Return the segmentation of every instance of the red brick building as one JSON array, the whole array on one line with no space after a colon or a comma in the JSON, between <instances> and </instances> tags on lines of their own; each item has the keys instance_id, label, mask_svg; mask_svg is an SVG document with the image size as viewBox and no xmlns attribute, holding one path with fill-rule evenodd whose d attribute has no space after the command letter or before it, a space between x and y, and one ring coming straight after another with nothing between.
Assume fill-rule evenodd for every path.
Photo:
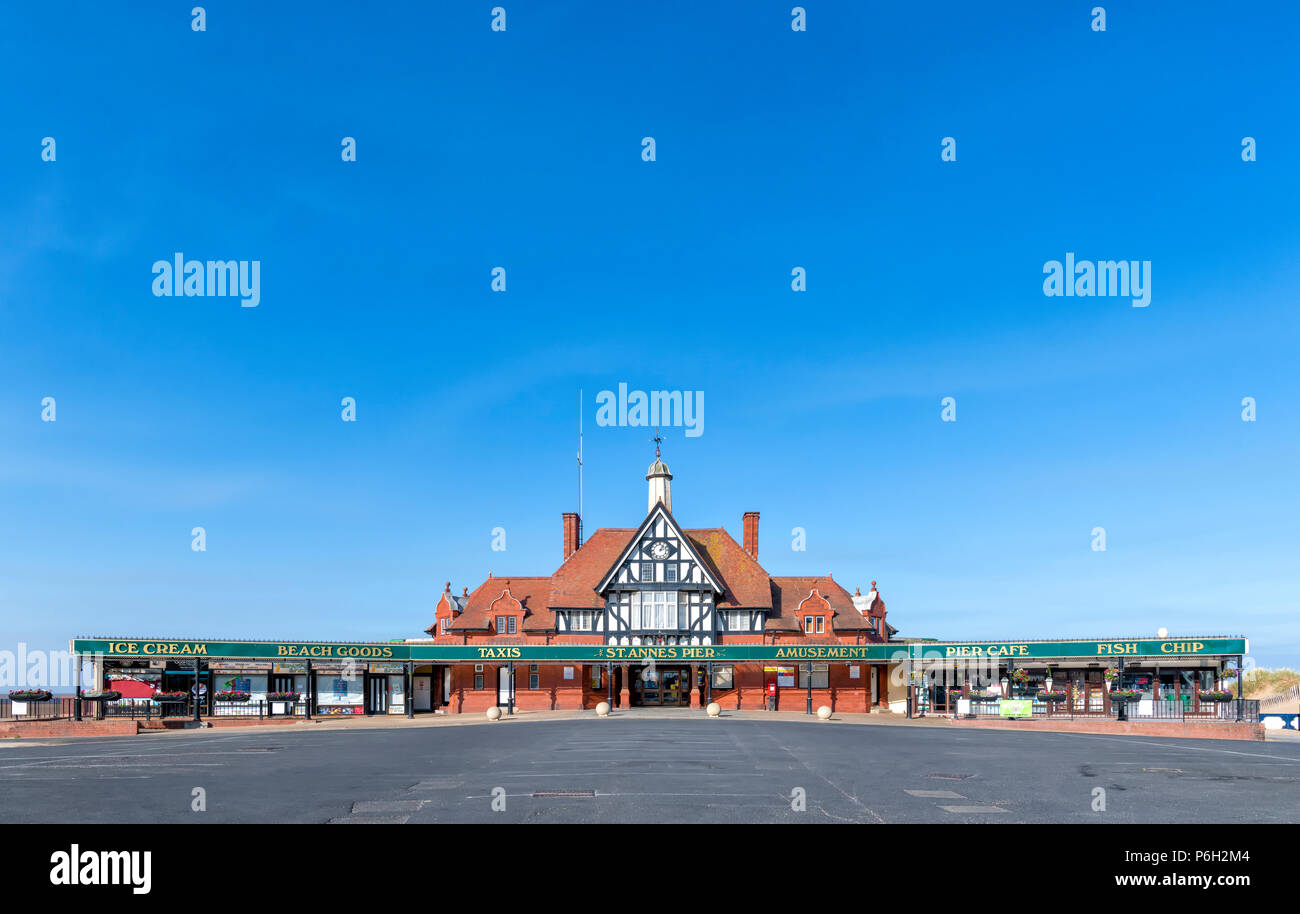
<instances>
[{"instance_id":1,"label":"red brick building","mask_svg":"<svg viewBox=\"0 0 1300 914\"><path fill-rule=\"evenodd\" d=\"M740 544L723 528L681 528L672 512L671 472L658 456L648 471L648 514L636 528L600 528L583 542L578 514L563 514L563 563L549 576L494 576L457 596L448 584L437 604L434 624L426 631L437 644L508 646L570 644L639 646L747 644L794 645L864 644L888 641L893 630L886 622L886 607L873 582L869 594L850 593L831 576L772 576L759 561L759 513L744 514ZM671 664L650 662L646 664L517 664L495 663L426 665L416 670L416 701L451 713L478 712L511 702L520 709L587 709L606 699L617 707L665 705L699 707L713 699L724 708L763 709L772 694L779 708L803 710L811 678L813 703L846 712L862 712L888 704L886 664Z\"/></svg>"}]
</instances>

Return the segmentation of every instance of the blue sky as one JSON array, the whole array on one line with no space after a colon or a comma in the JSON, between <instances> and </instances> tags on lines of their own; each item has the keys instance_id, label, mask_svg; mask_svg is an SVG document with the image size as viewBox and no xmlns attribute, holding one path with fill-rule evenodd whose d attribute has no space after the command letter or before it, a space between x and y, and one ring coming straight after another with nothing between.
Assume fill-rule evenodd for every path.
<instances>
[{"instance_id":1,"label":"blue sky","mask_svg":"<svg viewBox=\"0 0 1300 914\"><path fill-rule=\"evenodd\" d=\"M488 574L549 574L560 563L560 512L575 509L578 390L586 391L586 527L635 526L644 516L649 430L595 427L596 391L618 387L705 391L704 435L665 430L676 516L685 526L724 526L739 539L742 512L762 511L760 558L772 574L830 573L851 589L877 580L902 635L971 638L1243 633L1261 666L1300 665L1296 593L1300 227L1295 4L1107 3L1107 31L1091 31L1088 3L808 3L808 32L790 31L790 2L616 4L507 2L507 31L490 31L490 4L207 4L207 31L191 32L188 3L121 11L101 4L29 4L0 11L0 69L8 85L0 129L0 642L55 649L77 633L372 639L420 635L445 581L473 588ZM261 261L261 303L151 295L152 264L179 251L193 258ZM1081 260L1151 260L1152 304L1140 310L1123 298L1044 297L1042 265L1071 251ZM358 162L341 162L341 137L356 137ZM940 399L957 398L957 422L940 422ZM490 291L492 267L507 268L508 292ZM356 397L358 422L340 421L342 397ZM957 139L957 162L940 162L942 137ZM1240 421L1244 396L1257 398L1258 421ZM808 291L790 290L792 267L807 269ZM57 422L41 422L41 398L56 398ZM190 550L192 527L207 529L207 552ZM1257 138L1258 162L1241 161L1244 136ZM656 138L656 162L641 161L641 137ZM40 160L44 136L56 138L57 161ZM791 549L793 527L807 530L807 551ZM1106 528L1107 551L1092 550L1093 527ZM491 551L496 526L507 530L506 552Z\"/></svg>"}]
</instances>

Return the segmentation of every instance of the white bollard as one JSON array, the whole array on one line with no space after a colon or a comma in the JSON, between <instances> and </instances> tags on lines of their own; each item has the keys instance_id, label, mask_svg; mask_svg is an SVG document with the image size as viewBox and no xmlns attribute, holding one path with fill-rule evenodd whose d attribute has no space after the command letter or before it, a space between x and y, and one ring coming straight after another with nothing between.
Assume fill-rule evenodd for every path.
<instances>
[{"instance_id":1,"label":"white bollard","mask_svg":"<svg viewBox=\"0 0 1300 914\"><path fill-rule=\"evenodd\" d=\"M501 709L495 705L486 710L486 718L491 721L498 721L501 717Z\"/></svg>"},{"instance_id":2,"label":"white bollard","mask_svg":"<svg viewBox=\"0 0 1300 914\"><path fill-rule=\"evenodd\" d=\"M611 708L610 703L602 701L596 706L595 710L598 717L605 717L610 714Z\"/></svg>"},{"instance_id":3,"label":"white bollard","mask_svg":"<svg viewBox=\"0 0 1300 914\"><path fill-rule=\"evenodd\" d=\"M824 705L818 708L817 713L818 718L823 721L831 719L832 711L830 707Z\"/></svg>"},{"instance_id":4,"label":"white bollard","mask_svg":"<svg viewBox=\"0 0 1300 914\"><path fill-rule=\"evenodd\" d=\"M715 702L710 702L706 708L706 712L709 717L716 718L720 716L720 705Z\"/></svg>"}]
</instances>

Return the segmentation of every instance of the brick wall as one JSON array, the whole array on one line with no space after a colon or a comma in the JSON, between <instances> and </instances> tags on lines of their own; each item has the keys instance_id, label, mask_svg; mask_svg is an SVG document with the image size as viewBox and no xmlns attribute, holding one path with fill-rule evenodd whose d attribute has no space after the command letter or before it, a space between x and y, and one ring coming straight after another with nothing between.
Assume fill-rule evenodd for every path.
<instances>
[{"instance_id":1,"label":"brick wall","mask_svg":"<svg viewBox=\"0 0 1300 914\"><path fill-rule=\"evenodd\" d=\"M591 685L591 666L582 664L538 664L538 689L530 689L530 663L515 663L515 707L524 710L576 710L591 709L607 697L605 688L593 689ZM474 689L475 664L459 664L451 667L452 683L451 701L445 710L449 713L481 713L498 704L498 671L504 664L483 663L483 686L481 690ZM573 670L574 679L565 679L563 674L566 666Z\"/></svg>"},{"instance_id":2,"label":"brick wall","mask_svg":"<svg viewBox=\"0 0 1300 914\"><path fill-rule=\"evenodd\" d=\"M812 690L814 709L827 704L834 711L846 713L865 713L869 711L872 665L860 664L860 679L851 679L846 663L831 663L828 672L828 688ZM728 690L714 689L711 697L723 708L730 710L762 710L766 708L766 675L761 664L734 664L733 688ZM802 711L806 709L808 689L797 686L778 688L778 710L793 710Z\"/></svg>"},{"instance_id":3,"label":"brick wall","mask_svg":"<svg viewBox=\"0 0 1300 914\"><path fill-rule=\"evenodd\" d=\"M37 721L22 721L0 724L0 737L33 738L96 737L130 735L135 735L138 731L137 722L129 720L78 721L69 720Z\"/></svg>"},{"instance_id":4,"label":"brick wall","mask_svg":"<svg viewBox=\"0 0 1300 914\"><path fill-rule=\"evenodd\" d=\"M1089 720L1033 720L1016 721L984 720L953 720L953 726L1007 729L1047 732L1068 732L1113 735L1139 735L1184 738L1250 740L1261 740L1265 738L1262 724L1238 722L1122 721L1105 719Z\"/></svg>"}]
</instances>

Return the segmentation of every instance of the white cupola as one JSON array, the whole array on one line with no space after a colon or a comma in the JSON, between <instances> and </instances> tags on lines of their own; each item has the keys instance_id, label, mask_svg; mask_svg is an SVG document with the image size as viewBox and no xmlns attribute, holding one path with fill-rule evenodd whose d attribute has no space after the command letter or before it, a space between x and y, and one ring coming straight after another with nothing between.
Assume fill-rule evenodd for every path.
<instances>
[{"instance_id":1,"label":"white cupola","mask_svg":"<svg viewBox=\"0 0 1300 914\"><path fill-rule=\"evenodd\" d=\"M660 458L659 448L657 444L656 449L656 459L650 466L646 478L648 482L648 506L647 511L652 510L658 502L662 502L668 511L672 513L671 492L671 481L673 477L668 467Z\"/></svg>"}]
</instances>

